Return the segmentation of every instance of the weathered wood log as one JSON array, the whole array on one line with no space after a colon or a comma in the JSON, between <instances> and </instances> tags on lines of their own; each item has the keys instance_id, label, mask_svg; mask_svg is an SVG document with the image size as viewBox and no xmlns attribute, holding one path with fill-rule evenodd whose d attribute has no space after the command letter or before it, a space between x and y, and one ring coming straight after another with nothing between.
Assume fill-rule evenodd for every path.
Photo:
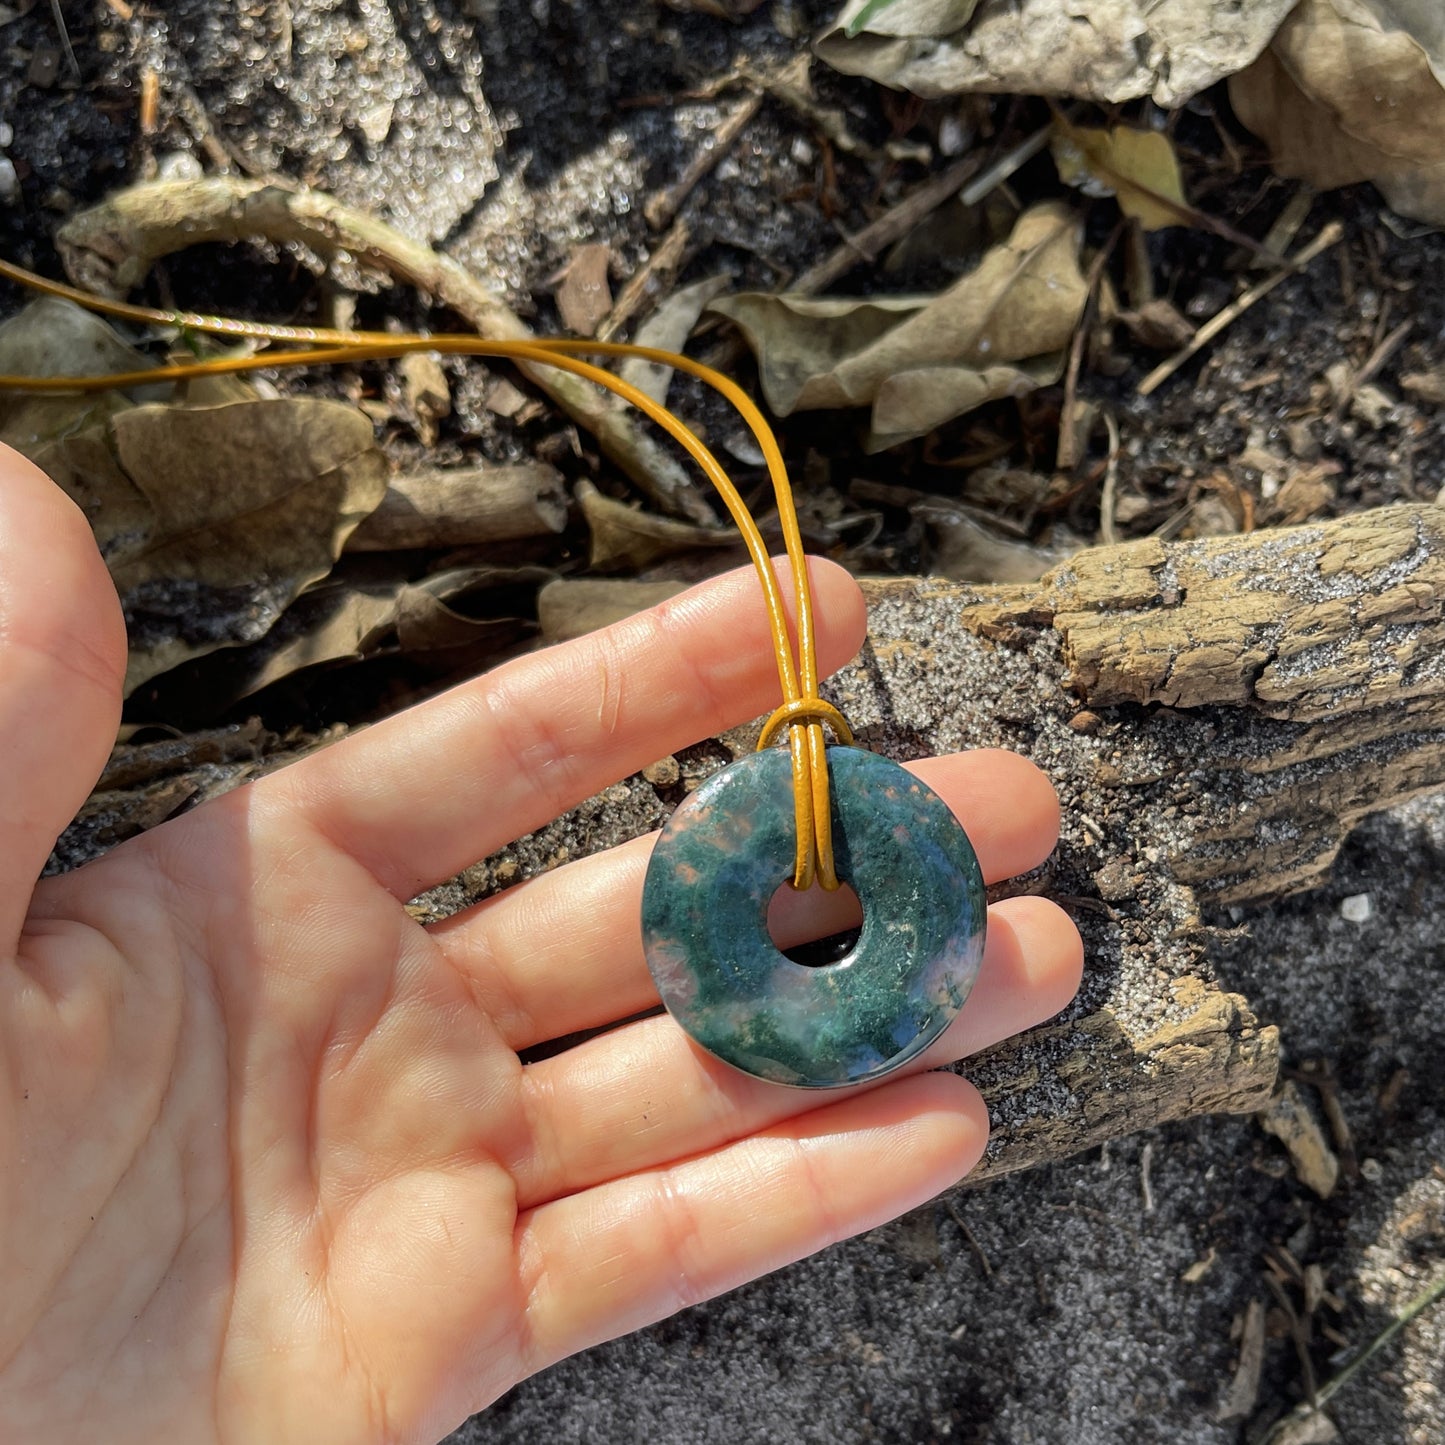
<instances>
[{"instance_id":1,"label":"weathered wood log","mask_svg":"<svg viewBox=\"0 0 1445 1445\"><path fill-rule=\"evenodd\" d=\"M561 474L545 463L535 462L514 465L424 470L392 480L379 506L360 524L347 540L346 551L390 551L433 548L456 548L543 536L561 532L566 526L567 500Z\"/></svg>"},{"instance_id":2,"label":"weathered wood log","mask_svg":"<svg viewBox=\"0 0 1445 1445\"><path fill-rule=\"evenodd\" d=\"M1398 505L1326 524L1170 545L1151 540L1085 552L1031 584L959 599L961 624L983 637L1021 646L1047 634L1059 642L1064 685L1089 709L1117 708L1119 721L1133 718L1128 706L1172 710L1148 734L1166 742L1164 754L1147 760L1133 747L1113 780L1147 810L1168 795L1195 814L1195 824L1166 863L1175 876L1223 903L1264 898L1309 885L1327 868L1356 820L1445 782L1445 509Z\"/></svg>"},{"instance_id":3,"label":"weathered wood log","mask_svg":"<svg viewBox=\"0 0 1445 1445\"><path fill-rule=\"evenodd\" d=\"M1301 889L1317 878L1359 816L1445 782L1445 665L1437 665L1445 594L1445 512L1400 506L1316 526L1189 543L1141 542L1083 552L1036 583L982 588L917 579L869 582L870 644L828 687L865 743L900 759L978 745L1009 745L1035 758L1055 780L1065 807L1061 844L1047 868L1011 887L1051 895L1076 915L1089 957L1081 997L1061 1019L966 1062L994 1117L994 1138L979 1179L1061 1158L1139 1128L1204 1112L1251 1112L1266 1103L1277 1077L1279 1033L1213 979L1209 945L1219 929L1202 911ZM418 916L437 917L522 878L656 827L690 784L751 746L755 725L703 742L624 782L418 901ZM224 785L224 768L211 763L163 787L165 798L203 798ZM159 783L153 773L139 784L138 810L153 819ZM117 782L132 765L106 793L107 836L116 836ZM280 757L234 764L238 780Z\"/></svg>"}]
</instances>

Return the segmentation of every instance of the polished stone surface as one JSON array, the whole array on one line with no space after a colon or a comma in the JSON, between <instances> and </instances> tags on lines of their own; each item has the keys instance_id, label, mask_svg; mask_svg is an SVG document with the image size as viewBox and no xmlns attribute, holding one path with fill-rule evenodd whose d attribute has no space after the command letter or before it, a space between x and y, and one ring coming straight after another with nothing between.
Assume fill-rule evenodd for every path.
<instances>
[{"instance_id":1,"label":"polished stone surface","mask_svg":"<svg viewBox=\"0 0 1445 1445\"><path fill-rule=\"evenodd\" d=\"M958 1013L976 976L983 948L986 903L982 875L967 836L939 796L900 766L860 748L828 748L835 851L839 877L855 889L864 912L860 938L849 956L818 968L797 964L778 950L767 930L768 903L792 870L795 827L789 753L780 747L753 754L710 778L679 806L654 849L645 884L642 917L646 957L666 1008L701 1046L750 1075L789 1085L824 1088L860 1082L888 1073L922 1052Z\"/></svg>"}]
</instances>

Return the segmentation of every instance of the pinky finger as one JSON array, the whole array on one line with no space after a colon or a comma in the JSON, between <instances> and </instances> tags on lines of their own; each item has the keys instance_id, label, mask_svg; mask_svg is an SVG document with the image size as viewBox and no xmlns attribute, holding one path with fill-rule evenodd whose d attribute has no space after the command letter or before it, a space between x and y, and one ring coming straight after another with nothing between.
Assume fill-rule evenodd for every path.
<instances>
[{"instance_id":1,"label":"pinky finger","mask_svg":"<svg viewBox=\"0 0 1445 1445\"><path fill-rule=\"evenodd\" d=\"M906 1212L954 1184L978 1163L988 1135L984 1103L970 1084L955 1075L931 1072L820 1108L742 1140L662 1169L641 1172L526 1211L518 1218L518 1262L529 1330L527 1364L535 1371L581 1349L649 1324Z\"/></svg>"}]
</instances>

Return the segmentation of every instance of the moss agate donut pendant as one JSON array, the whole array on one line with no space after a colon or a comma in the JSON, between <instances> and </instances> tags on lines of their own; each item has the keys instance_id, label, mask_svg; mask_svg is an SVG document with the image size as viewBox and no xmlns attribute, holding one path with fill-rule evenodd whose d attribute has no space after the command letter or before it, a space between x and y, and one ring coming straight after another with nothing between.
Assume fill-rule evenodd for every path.
<instances>
[{"instance_id":1,"label":"moss agate donut pendant","mask_svg":"<svg viewBox=\"0 0 1445 1445\"><path fill-rule=\"evenodd\" d=\"M666 1008L699 1045L736 1068L767 1081L824 1089L878 1079L922 1053L958 1014L977 974L983 948L987 900L977 858L965 832L939 796L902 767L864 749L828 747L834 849L839 879L852 884L863 908L862 930L853 951L835 963L809 968L783 955L769 936L767 917L772 896L792 871L795 827L789 754L785 748L754 753L708 779L678 807L653 851L644 886L642 920L646 959Z\"/></svg>"}]
</instances>

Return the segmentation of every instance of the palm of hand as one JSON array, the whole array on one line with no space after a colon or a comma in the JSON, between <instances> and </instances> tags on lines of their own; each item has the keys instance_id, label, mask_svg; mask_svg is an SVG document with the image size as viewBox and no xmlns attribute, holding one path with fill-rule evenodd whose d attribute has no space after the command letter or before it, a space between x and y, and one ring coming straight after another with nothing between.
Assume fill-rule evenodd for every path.
<instances>
[{"instance_id":1,"label":"palm of hand","mask_svg":"<svg viewBox=\"0 0 1445 1445\"><path fill-rule=\"evenodd\" d=\"M525 1067L518 1050L628 1017L655 1004L636 931L646 841L561 869L428 930L411 920L402 901L655 756L768 707L770 684L762 612L746 576L723 580L650 617L501 671L160 828L81 871L29 888L54 836L84 795L113 735L121 658L113 598L83 523L37 472L11 460L0 502L0 737L15 765L5 799L1 935L0 1044L0 1437L71 1440L106 1419L112 1439L430 1441L536 1368L754 1276L926 1199L973 1166L987 1133L978 1095L955 1075L917 1073L865 1091L821 1098L752 1081L701 1055L665 1017L647 1018ZM969 1007L919 1067L958 1057L1055 1012L1078 983L1078 936L1049 903L1017 898L995 908L985 966ZM929 764L928 778L965 820L991 880L1033 865L1052 845L1056 816L1050 790L1022 759L976 753ZM817 576L826 670L855 649L863 628L856 588L834 570ZM57 538L40 587L25 537Z\"/></svg>"}]
</instances>

